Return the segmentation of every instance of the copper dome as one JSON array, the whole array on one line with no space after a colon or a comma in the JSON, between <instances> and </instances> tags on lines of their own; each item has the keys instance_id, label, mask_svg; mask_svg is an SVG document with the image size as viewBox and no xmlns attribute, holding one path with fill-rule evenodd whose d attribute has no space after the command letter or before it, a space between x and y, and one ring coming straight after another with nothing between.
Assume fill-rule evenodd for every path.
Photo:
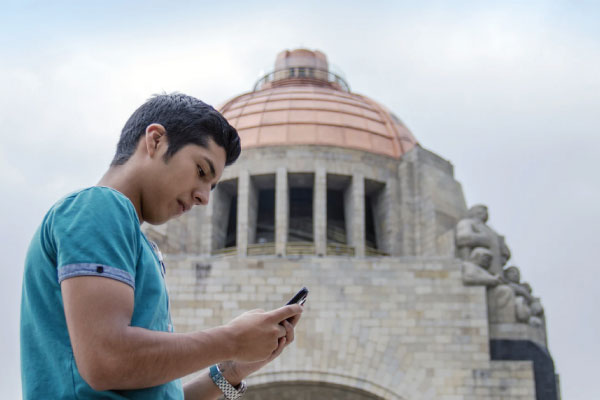
<instances>
[{"instance_id":1,"label":"copper dome","mask_svg":"<svg viewBox=\"0 0 600 400\"><path fill-rule=\"evenodd\" d=\"M323 145L356 149L398 158L417 145L415 138L399 119L382 106L367 97L351 93L345 80L329 71L324 53L302 49L280 53L277 58L275 70L258 81L254 91L239 96L226 103L221 109L224 116L238 130L243 148L283 145Z\"/></svg>"}]
</instances>

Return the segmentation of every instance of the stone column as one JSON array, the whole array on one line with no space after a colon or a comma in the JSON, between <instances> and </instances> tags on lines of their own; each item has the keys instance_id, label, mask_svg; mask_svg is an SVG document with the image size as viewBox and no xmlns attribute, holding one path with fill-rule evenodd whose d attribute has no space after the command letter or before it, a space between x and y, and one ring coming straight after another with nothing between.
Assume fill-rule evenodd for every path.
<instances>
[{"instance_id":1,"label":"stone column","mask_svg":"<svg viewBox=\"0 0 600 400\"><path fill-rule=\"evenodd\" d=\"M326 202L327 198L327 192L326 171L324 166L317 165L315 172L315 176L313 202L313 231L316 254L325 256L326 252L327 240L326 234L327 230L327 221L326 210L327 206Z\"/></svg>"},{"instance_id":2,"label":"stone column","mask_svg":"<svg viewBox=\"0 0 600 400\"><path fill-rule=\"evenodd\" d=\"M284 167L279 167L276 172L275 203L275 232L276 254L281 255L285 255L288 234L289 202L289 196L287 169Z\"/></svg>"},{"instance_id":3,"label":"stone column","mask_svg":"<svg viewBox=\"0 0 600 400\"><path fill-rule=\"evenodd\" d=\"M386 186L384 190L383 206L385 210L385 246L382 250L393 256L397 256L401 255L401 239L399 239L400 231L401 233L398 209L396 205L400 203L397 194L397 181L395 178L391 178L386 181Z\"/></svg>"},{"instance_id":4,"label":"stone column","mask_svg":"<svg viewBox=\"0 0 600 400\"><path fill-rule=\"evenodd\" d=\"M248 208L247 241L249 245L256 242L256 237L257 223L258 211L259 191L254 182L250 176L248 187L249 189L248 202Z\"/></svg>"},{"instance_id":5,"label":"stone column","mask_svg":"<svg viewBox=\"0 0 600 400\"><path fill-rule=\"evenodd\" d=\"M348 240L349 245L355 247L355 255L358 257L365 257L365 205L364 176L359 173L355 173L352 177L352 181L345 194L345 209Z\"/></svg>"},{"instance_id":6,"label":"stone column","mask_svg":"<svg viewBox=\"0 0 600 400\"><path fill-rule=\"evenodd\" d=\"M249 215L250 183L250 178L248 170L242 170L240 171L238 179L237 210L237 221L236 240L237 254L241 257L245 257L247 253L248 241Z\"/></svg>"},{"instance_id":7,"label":"stone column","mask_svg":"<svg viewBox=\"0 0 600 400\"><path fill-rule=\"evenodd\" d=\"M420 225L418 222L418 205L421 199L418 195L419 191L418 166L416 162L419 148L417 146L414 150L407 153L401 158L398 168L398 179L397 194L398 198L397 209L398 218L397 223L401 229L396 238L399 244L399 249L396 253L405 256L415 256L419 253Z\"/></svg>"}]
</instances>

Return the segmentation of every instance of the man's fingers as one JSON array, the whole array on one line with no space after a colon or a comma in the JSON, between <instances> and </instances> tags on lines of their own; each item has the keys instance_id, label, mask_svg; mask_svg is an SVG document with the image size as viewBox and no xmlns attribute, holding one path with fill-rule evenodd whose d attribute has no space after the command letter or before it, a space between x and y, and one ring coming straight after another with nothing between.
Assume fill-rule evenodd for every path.
<instances>
[{"instance_id":1,"label":"man's fingers","mask_svg":"<svg viewBox=\"0 0 600 400\"><path fill-rule=\"evenodd\" d=\"M278 346L276 350L271 354L270 358L271 360L277 357L282 353L284 349L287 344L287 340L286 337L281 337L278 342Z\"/></svg>"},{"instance_id":2,"label":"man's fingers","mask_svg":"<svg viewBox=\"0 0 600 400\"><path fill-rule=\"evenodd\" d=\"M298 314L286 320L289 322L290 322L293 327L297 327L296 326L299 321L301 317L301 314Z\"/></svg>"},{"instance_id":3,"label":"man's fingers","mask_svg":"<svg viewBox=\"0 0 600 400\"><path fill-rule=\"evenodd\" d=\"M301 305L296 304L287 305L269 312L271 318L273 318L276 322L280 322L287 319L295 316L296 315L301 314L303 310Z\"/></svg>"},{"instance_id":4,"label":"man's fingers","mask_svg":"<svg viewBox=\"0 0 600 400\"><path fill-rule=\"evenodd\" d=\"M285 328L286 332L286 336L285 336L287 344L289 344L293 342L294 338L294 327L291 323L286 320L282 322L282 323Z\"/></svg>"},{"instance_id":5,"label":"man's fingers","mask_svg":"<svg viewBox=\"0 0 600 400\"><path fill-rule=\"evenodd\" d=\"M278 339L280 339L287 336L287 332L286 328L283 325L279 324L281 325L277 325L278 333Z\"/></svg>"}]
</instances>

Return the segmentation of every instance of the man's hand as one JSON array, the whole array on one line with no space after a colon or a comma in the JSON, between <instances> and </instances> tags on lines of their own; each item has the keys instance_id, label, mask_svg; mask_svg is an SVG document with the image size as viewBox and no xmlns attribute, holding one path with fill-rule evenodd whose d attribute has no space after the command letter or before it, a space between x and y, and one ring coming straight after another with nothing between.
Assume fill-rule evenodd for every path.
<instances>
[{"instance_id":1,"label":"man's hand","mask_svg":"<svg viewBox=\"0 0 600 400\"><path fill-rule=\"evenodd\" d=\"M248 362L264 361L273 356L281 346L281 342L286 343L293 341L293 328L299 319L302 312L302 307L296 304L282 307L278 309L267 312L260 310L254 310L245 313L236 318L226 325L232 334L236 346L233 361ZM290 318L290 322L286 321Z\"/></svg>"},{"instance_id":2,"label":"man's hand","mask_svg":"<svg viewBox=\"0 0 600 400\"><path fill-rule=\"evenodd\" d=\"M233 384L237 384L251 374L257 371L276 358L282 353L285 347L294 341L294 330L301 317L302 306L296 305L285 306L270 313L276 314L275 320L284 317L279 323L280 328L285 328L285 335L278 338L277 346L266 359L255 361L243 361L239 359L227 361L220 364L221 368L226 379ZM300 309L300 312L286 318L285 316L290 314L285 310L291 307L291 311Z\"/></svg>"},{"instance_id":3,"label":"man's hand","mask_svg":"<svg viewBox=\"0 0 600 400\"><path fill-rule=\"evenodd\" d=\"M243 332L248 332L257 328L253 324L257 323L260 329L251 335L259 335L258 341L263 340L257 332L261 330L269 331L273 326L273 321L281 327L275 327L276 338L267 340L266 349L271 347L270 343L275 340L276 344L275 349L264 359L257 361L238 361L239 357L234 357L237 361L222 361L219 365L225 379L234 386L238 385L242 380L252 373L258 370L280 355L284 348L294 340L294 329L301 316L302 307L298 305L290 305L268 312L256 310L245 313L230 322L224 327L228 330L237 330L238 335L243 336ZM215 399L222 394L206 372L195 380L184 385L185 399L206 400ZM244 345L253 346L250 340L240 343L240 350L247 356L251 353L244 349ZM285 329L285 334L280 336L281 328ZM255 357L260 358L264 355L256 354L251 359Z\"/></svg>"}]
</instances>

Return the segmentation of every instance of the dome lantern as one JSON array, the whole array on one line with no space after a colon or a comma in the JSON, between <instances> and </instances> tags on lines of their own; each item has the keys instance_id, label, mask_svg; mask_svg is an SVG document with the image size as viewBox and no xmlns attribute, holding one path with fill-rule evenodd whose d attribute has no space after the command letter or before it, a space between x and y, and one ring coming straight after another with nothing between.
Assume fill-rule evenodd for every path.
<instances>
[{"instance_id":1,"label":"dome lantern","mask_svg":"<svg viewBox=\"0 0 600 400\"><path fill-rule=\"evenodd\" d=\"M331 72L325 54L319 51L298 49L282 51L276 58L274 71L266 75L257 82L253 91L239 96L229 101L221 108L221 112L238 131L244 149L269 146L307 145L330 146L354 149L391 157L399 158L417 144L416 139L404 124L384 107L366 96L350 92L349 85L337 74Z\"/></svg>"}]
</instances>

